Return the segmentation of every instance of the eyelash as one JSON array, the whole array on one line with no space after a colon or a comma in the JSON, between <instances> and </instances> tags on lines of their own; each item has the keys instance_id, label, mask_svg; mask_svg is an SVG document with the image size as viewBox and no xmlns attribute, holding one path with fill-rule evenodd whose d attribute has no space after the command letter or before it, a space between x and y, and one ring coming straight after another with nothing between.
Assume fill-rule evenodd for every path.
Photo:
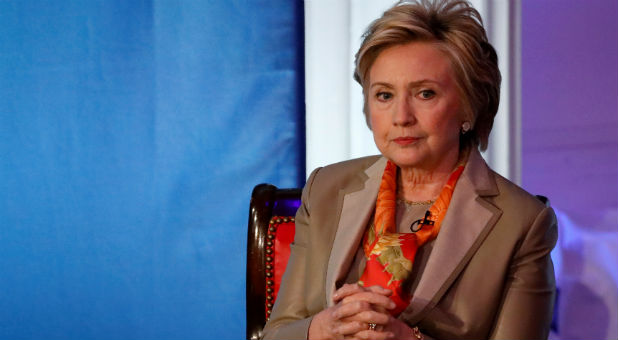
<instances>
[{"instance_id":1,"label":"eyelash","mask_svg":"<svg viewBox=\"0 0 618 340\"><path fill-rule=\"evenodd\" d=\"M435 95L435 91L427 89L419 92L419 96L423 99L425 99L425 100L433 98ZM428 97L424 97L423 94L429 94L430 96Z\"/></svg>"},{"instance_id":2,"label":"eyelash","mask_svg":"<svg viewBox=\"0 0 618 340\"><path fill-rule=\"evenodd\" d=\"M421 99L428 100L434 97L436 93L432 90L430 89L426 89L418 92L418 95ZM386 101L392 98L393 97L392 93L383 91L381 91L376 93L376 95L375 95L377 99L382 101ZM425 98L424 94L429 96Z\"/></svg>"},{"instance_id":3,"label":"eyelash","mask_svg":"<svg viewBox=\"0 0 618 340\"><path fill-rule=\"evenodd\" d=\"M385 92L381 91L381 92L376 93L376 98L379 100L385 101L391 99L393 95L391 93L387 92ZM384 96L388 96L388 98L384 98Z\"/></svg>"}]
</instances>

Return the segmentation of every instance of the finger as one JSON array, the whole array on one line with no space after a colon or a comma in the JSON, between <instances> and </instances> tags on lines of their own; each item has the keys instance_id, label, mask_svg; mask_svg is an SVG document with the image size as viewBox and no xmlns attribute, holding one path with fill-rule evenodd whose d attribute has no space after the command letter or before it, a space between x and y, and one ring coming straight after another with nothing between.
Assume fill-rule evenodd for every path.
<instances>
[{"instance_id":1,"label":"finger","mask_svg":"<svg viewBox=\"0 0 618 340\"><path fill-rule=\"evenodd\" d=\"M359 300L344 304L342 303L338 304L336 309L333 313L333 317L338 320L340 320L354 316L362 312L368 311L372 311L372 307L370 303L365 301Z\"/></svg>"},{"instance_id":2,"label":"finger","mask_svg":"<svg viewBox=\"0 0 618 340\"><path fill-rule=\"evenodd\" d=\"M387 296L393 295L392 294L392 290L390 289L388 289L378 285L376 285L366 288L370 291Z\"/></svg>"},{"instance_id":3,"label":"finger","mask_svg":"<svg viewBox=\"0 0 618 340\"><path fill-rule=\"evenodd\" d=\"M395 308L396 305L389 297L369 291L358 293L347 296L341 299L341 303L345 304L350 303L356 301L365 301L370 303L378 307L381 307L389 310Z\"/></svg>"},{"instance_id":4,"label":"finger","mask_svg":"<svg viewBox=\"0 0 618 340\"><path fill-rule=\"evenodd\" d=\"M390 339L394 337L393 333L389 331L381 331L365 329L358 332L353 335L354 338L359 339L368 339L377 340Z\"/></svg>"},{"instance_id":5,"label":"finger","mask_svg":"<svg viewBox=\"0 0 618 340\"><path fill-rule=\"evenodd\" d=\"M333 298L335 300L339 300L347 296L355 294L360 292L371 291L375 293L383 295L388 296L392 295L392 290L376 285L367 288L355 283L352 284L345 284L334 293Z\"/></svg>"},{"instance_id":6,"label":"finger","mask_svg":"<svg viewBox=\"0 0 618 340\"><path fill-rule=\"evenodd\" d=\"M390 318L390 314L381 313L373 310L363 311L358 313L348 318L352 320L364 322L368 324L373 323L380 326L384 326L388 325Z\"/></svg>"},{"instance_id":7,"label":"finger","mask_svg":"<svg viewBox=\"0 0 618 340\"><path fill-rule=\"evenodd\" d=\"M345 284L340 288L333 294L333 300L336 302L346 297L360 292L363 292L367 289L355 283L353 284Z\"/></svg>"},{"instance_id":8,"label":"finger","mask_svg":"<svg viewBox=\"0 0 618 340\"><path fill-rule=\"evenodd\" d=\"M370 310L362 311L357 313L352 310L346 310L342 309L341 315L347 315L337 319L340 323L355 322L361 322L365 324L376 324L378 330L382 330L388 326L391 318L390 314L385 314Z\"/></svg>"},{"instance_id":9,"label":"finger","mask_svg":"<svg viewBox=\"0 0 618 340\"><path fill-rule=\"evenodd\" d=\"M383 331L387 330L392 331L389 327L389 320L390 316L383 314L371 311L365 311L345 318L339 319L338 325L354 322L360 322L368 327L364 327L369 329L368 325L374 324L377 326L372 330Z\"/></svg>"},{"instance_id":10,"label":"finger","mask_svg":"<svg viewBox=\"0 0 618 340\"><path fill-rule=\"evenodd\" d=\"M333 316L336 310L336 306L332 306L319 312L312 318L309 329L309 333L311 334L311 338L321 338L325 339L330 338L332 339L337 338L342 338L337 334L332 331L341 323Z\"/></svg>"},{"instance_id":11,"label":"finger","mask_svg":"<svg viewBox=\"0 0 618 340\"><path fill-rule=\"evenodd\" d=\"M335 328L335 333L338 334L345 336L353 335L368 329L368 324L364 322L358 321L350 321L348 322L344 322Z\"/></svg>"}]
</instances>

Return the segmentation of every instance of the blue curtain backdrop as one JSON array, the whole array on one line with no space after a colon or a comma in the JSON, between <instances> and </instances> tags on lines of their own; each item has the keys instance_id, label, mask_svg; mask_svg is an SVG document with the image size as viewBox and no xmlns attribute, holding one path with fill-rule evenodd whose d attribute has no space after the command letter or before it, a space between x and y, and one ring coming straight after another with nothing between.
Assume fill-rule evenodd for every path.
<instances>
[{"instance_id":1,"label":"blue curtain backdrop","mask_svg":"<svg viewBox=\"0 0 618 340\"><path fill-rule=\"evenodd\" d=\"M286 188L304 183L303 19L301 1L167 1L161 0L49 1L0 1L0 339L152 339L243 338L245 334L245 255L249 197L254 184L267 181Z\"/></svg>"}]
</instances>

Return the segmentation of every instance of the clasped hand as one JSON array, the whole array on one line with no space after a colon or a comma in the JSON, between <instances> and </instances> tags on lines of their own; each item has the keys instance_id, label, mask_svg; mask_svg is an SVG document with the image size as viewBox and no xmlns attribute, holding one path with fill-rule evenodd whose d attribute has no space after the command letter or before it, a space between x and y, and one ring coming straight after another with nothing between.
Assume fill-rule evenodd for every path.
<instances>
[{"instance_id":1,"label":"clasped hand","mask_svg":"<svg viewBox=\"0 0 618 340\"><path fill-rule=\"evenodd\" d=\"M389 297L393 291L378 286L366 287L355 284L345 284L334 293L333 298L335 305L324 310L314 316L309 329L309 339L386 339L399 338L411 329L405 323L391 316L389 310L395 308L395 304ZM370 329L369 324L376 324L375 329Z\"/></svg>"}]
</instances>

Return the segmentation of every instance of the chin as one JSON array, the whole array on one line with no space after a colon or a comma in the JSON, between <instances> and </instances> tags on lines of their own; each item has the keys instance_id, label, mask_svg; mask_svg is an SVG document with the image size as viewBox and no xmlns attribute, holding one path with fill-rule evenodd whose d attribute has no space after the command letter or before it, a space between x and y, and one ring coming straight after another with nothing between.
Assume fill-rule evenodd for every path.
<instances>
[{"instance_id":1,"label":"chin","mask_svg":"<svg viewBox=\"0 0 618 340\"><path fill-rule=\"evenodd\" d=\"M392 157L386 156L386 159L387 158L397 165L398 167L402 168L417 167L421 165L422 165L422 160L417 157L412 157L408 155L403 156L399 155L399 156L395 155Z\"/></svg>"},{"instance_id":2,"label":"chin","mask_svg":"<svg viewBox=\"0 0 618 340\"><path fill-rule=\"evenodd\" d=\"M403 147L393 143L385 143L381 145L376 143L381 154L399 167L413 167L422 166L423 162L426 161L427 151L424 147L422 147L417 143Z\"/></svg>"}]
</instances>

